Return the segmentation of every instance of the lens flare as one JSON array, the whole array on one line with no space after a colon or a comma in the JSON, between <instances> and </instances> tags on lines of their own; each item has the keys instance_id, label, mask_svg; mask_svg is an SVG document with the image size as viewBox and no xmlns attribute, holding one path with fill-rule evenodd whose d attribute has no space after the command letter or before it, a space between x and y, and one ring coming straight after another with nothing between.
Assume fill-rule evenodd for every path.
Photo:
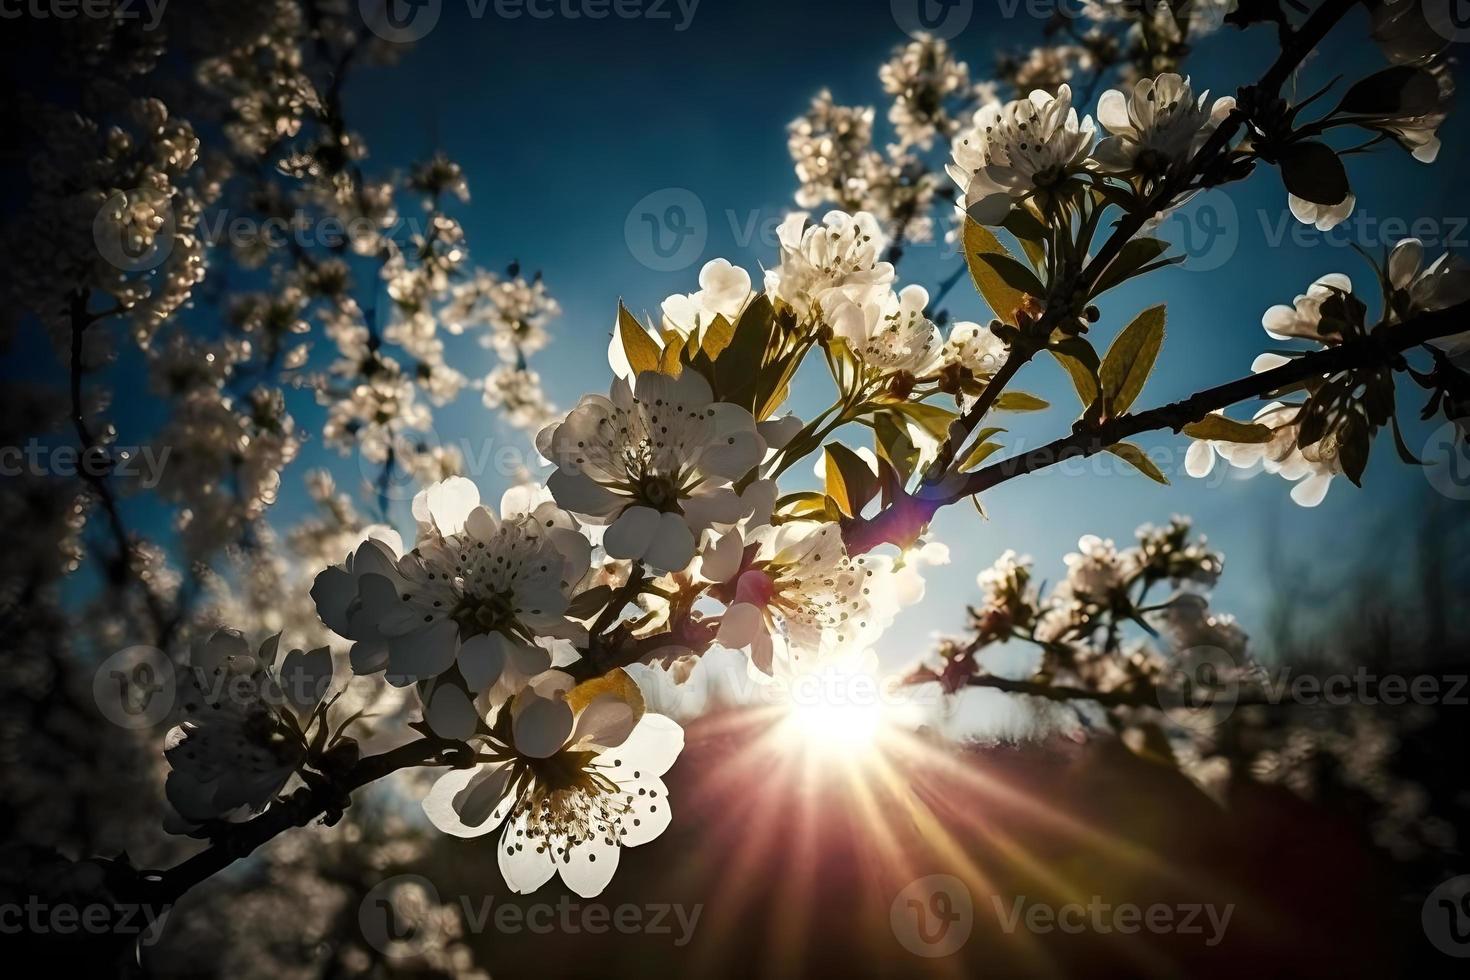
<instances>
[{"instance_id":1,"label":"lens flare","mask_svg":"<svg viewBox=\"0 0 1470 980\"><path fill-rule=\"evenodd\" d=\"M785 725L803 745L823 751L849 751L870 748L878 739L885 722L881 704L833 703L822 702L806 703L793 702L788 708Z\"/></svg>"}]
</instances>

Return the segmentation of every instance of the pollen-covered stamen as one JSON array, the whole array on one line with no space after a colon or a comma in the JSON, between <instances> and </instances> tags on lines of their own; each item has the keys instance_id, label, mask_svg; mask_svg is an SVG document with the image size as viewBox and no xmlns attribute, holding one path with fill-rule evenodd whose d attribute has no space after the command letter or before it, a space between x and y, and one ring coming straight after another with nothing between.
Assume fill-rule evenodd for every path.
<instances>
[{"instance_id":1,"label":"pollen-covered stamen","mask_svg":"<svg viewBox=\"0 0 1470 980\"><path fill-rule=\"evenodd\" d=\"M575 847L594 841L607 846L617 845L637 819L633 814L635 796L612 778L613 767L596 761L596 753L564 751L545 759L521 759L517 764L528 774L527 785L510 812L509 830L502 844L510 855L530 845L539 853L550 851L553 860L568 863ZM589 854L588 861L596 861L596 854Z\"/></svg>"},{"instance_id":2,"label":"pollen-covered stamen","mask_svg":"<svg viewBox=\"0 0 1470 980\"><path fill-rule=\"evenodd\" d=\"M543 610L526 596L545 595L549 587L563 587L564 559L551 542L526 524L502 524L487 542L463 533L444 539L441 546L417 552L423 579L406 587L401 599L420 608L427 623L447 615L458 625L462 638L495 632L529 635L521 621L526 614L540 616Z\"/></svg>"}]
</instances>

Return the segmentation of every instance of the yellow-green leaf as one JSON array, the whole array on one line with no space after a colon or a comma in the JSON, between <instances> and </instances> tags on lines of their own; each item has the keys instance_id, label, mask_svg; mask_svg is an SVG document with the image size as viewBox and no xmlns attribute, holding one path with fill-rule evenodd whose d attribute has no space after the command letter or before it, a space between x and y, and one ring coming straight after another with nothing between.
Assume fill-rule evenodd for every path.
<instances>
[{"instance_id":1,"label":"yellow-green leaf","mask_svg":"<svg viewBox=\"0 0 1470 980\"><path fill-rule=\"evenodd\" d=\"M825 448L826 492L846 517L856 517L862 509L879 491L878 479L867 462L855 453L839 443L830 443Z\"/></svg>"},{"instance_id":2,"label":"yellow-green leaf","mask_svg":"<svg viewBox=\"0 0 1470 980\"><path fill-rule=\"evenodd\" d=\"M993 266L981 260L980 255L999 255L1014 259L1006 248L989 229L966 217L964 225L963 242L968 267L977 290L992 310L996 318L1014 325L1017 311L1024 303L1026 294L1007 282Z\"/></svg>"},{"instance_id":3,"label":"yellow-green leaf","mask_svg":"<svg viewBox=\"0 0 1470 980\"><path fill-rule=\"evenodd\" d=\"M1201 420L1184 426L1182 431L1195 439L1235 443L1265 443L1270 441L1273 434L1271 428L1259 424L1236 421L1219 414L1210 414Z\"/></svg>"},{"instance_id":4,"label":"yellow-green leaf","mask_svg":"<svg viewBox=\"0 0 1470 980\"><path fill-rule=\"evenodd\" d=\"M993 408L998 411L1025 412L1044 410L1049 407L1049 403L1035 395L1020 391L1009 391L1000 395L995 402Z\"/></svg>"},{"instance_id":5,"label":"yellow-green leaf","mask_svg":"<svg viewBox=\"0 0 1470 980\"><path fill-rule=\"evenodd\" d=\"M892 406L907 416L934 438L942 440L948 437L950 426L958 417L955 413L931 404L920 402L902 402Z\"/></svg>"},{"instance_id":6,"label":"yellow-green leaf","mask_svg":"<svg viewBox=\"0 0 1470 980\"><path fill-rule=\"evenodd\" d=\"M970 451L960 465L960 471L968 471L977 466L991 455L1002 448L1000 443L985 441L977 443Z\"/></svg>"},{"instance_id":7,"label":"yellow-green leaf","mask_svg":"<svg viewBox=\"0 0 1470 980\"><path fill-rule=\"evenodd\" d=\"M1122 415L1141 392L1154 366L1163 341L1166 318L1164 305L1160 304L1143 311L1118 335L1102 360L1099 373L1106 405L1112 415Z\"/></svg>"},{"instance_id":8,"label":"yellow-green leaf","mask_svg":"<svg viewBox=\"0 0 1470 980\"><path fill-rule=\"evenodd\" d=\"M1049 351L1068 374L1084 408L1091 406L1098 396L1098 387L1092 371L1078 358L1053 349Z\"/></svg>"},{"instance_id":9,"label":"yellow-green leaf","mask_svg":"<svg viewBox=\"0 0 1470 980\"><path fill-rule=\"evenodd\" d=\"M660 369L663 353L659 346L624 306L620 302L618 317L618 330L623 349L634 376L645 371L656 371Z\"/></svg>"},{"instance_id":10,"label":"yellow-green leaf","mask_svg":"<svg viewBox=\"0 0 1470 980\"><path fill-rule=\"evenodd\" d=\"M734 335L734 326L724 316L717 315L705 329L702 339L702 350L712 361L718 358L719 354L729 345Z\"/></svg>"},{"instance_id":11,"label":"yellow-green leaf","mask_svg":"<svg viewBox=\"0 0 1470 980\"><path fill-rule=\"evenodd\" d=\"M1122 442L1106 447L1106 451L1127 462L1140 472L1152 480L1163 485L1167 485L1171 482L1154 463L1149 459L1144 451L1136 445Z\"/></svg>"}]
</instances>

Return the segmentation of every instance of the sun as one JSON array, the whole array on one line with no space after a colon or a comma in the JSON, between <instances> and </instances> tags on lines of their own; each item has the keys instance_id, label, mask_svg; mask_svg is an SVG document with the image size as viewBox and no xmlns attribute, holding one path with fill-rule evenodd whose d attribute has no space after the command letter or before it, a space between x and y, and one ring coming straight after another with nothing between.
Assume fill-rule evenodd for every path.
<instances>
[{"instance_id":1,"label":"sun","mask_svg":"<svg viewBox=\"0 0 1470 980\"><path fill-rule=\"evenodd\" d=\"M848 752L871 748L878 739L885 723L881 704L805 703L792 702L787 709L786 725L803 744L815 749Z\"/></svg>"}]
</instances>

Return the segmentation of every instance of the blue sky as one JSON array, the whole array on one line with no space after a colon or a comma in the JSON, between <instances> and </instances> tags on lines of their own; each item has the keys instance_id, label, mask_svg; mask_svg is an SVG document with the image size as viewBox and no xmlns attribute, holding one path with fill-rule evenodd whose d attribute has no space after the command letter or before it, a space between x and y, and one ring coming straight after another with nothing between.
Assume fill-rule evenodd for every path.
<instances>
[{"instance_id":1,"label":"blue sky","mask_svg":"<svg viewBox=\"0 0 1470 980\"><path fill-rule=\"evenodd\" d=\"M885 0L827 3L701 0L685 30L673 0L661 5L671 19L553 19L473 17L465 0L445 0L441 22L391 70L363 70L346 90L346 112L373 152L369 168L405 166L437 147L464 166L473 198L459 210L476 263L496 269L517 258L528 270L541 269L565 313L553 326L556 343L533 359L556 403L566 409L584 392L606 388L605 343L619 297L635 312L654 310L668 293L692 291L700 264L721 255L758 275L776 256L771 230L791 207L795 181L785 144L785 127L824 86L843 104L878 104L879 132L887 137L877 68L905 37ZM1297 509L1279 478L1191 480L1182 471L1184 440L1164 434L1139 439L1147 449L1174 449L1175 487L1162 489L1117 464L1014 481L987 495L988 523L964 505L940 515L936 529L955 561L930 575L930 594L923 606L905 615L882 649L886 660L912 656L921 635L961 627L963 603L975 597L974 575L1007 547L1033 554L1044 577L1055 579L1080 534L1094 532L1126 542L1139 524L1188 513L1228 558L1217 604L1256 630L1270 606L1266 567L1274 549L1345 566L1383 548L1393 521L1411 521L1428 481L1398 461L1386 436L1376 444L1364 491L1338 480L1322 507ZM1138 403L1143 408L1243 374L1267 341L1258 324L1266 307L1290 300L1321 273L1346 270L1367 289L1367 269L1346 242L1379 249L1381 220L1432 216L1436 234L1470 237L1456 215L1470 214L1461 169L1470 131L1463 116L1450 117L1438 166L1422 166L1391 145L1348 164L1359 199L1359 221L1325 241L1316 231L1294 232L1277 174L1263 169L1216 207L1228 234L1196 264L1217 268L1169 270L1111 293L1097 331L1101 347L1138 309L1167 302L1170 328L1158 369ZM679 271L655 271L640 261L646 246L624 232L631 210L646 196L674 188L690 190L703 212L704 248ZM1244 35L1230 29L1201 43L1188 66L1196 87L1227 93L1258 75L1274 54L1272 33L1258 28ZM1043 25L1023 11L1007 20L998 5L977 3L969 27L951 42L977 78L984 77L996 51L1035 43ZM1055 411L1011 419L1013 436L1031 445L1066 430L1076 399L1054 364L1036 362L1017 384L1054 401ZM1361 75L1382 65L1357 10L1307 71L1302 90L1311 92L1337 72ZM443 439L516 441L469 393L436 417ZM941 247L909 249L898 279L932 287L960 261ZM299 497L299 475L308 465L329 465L349 487L360 479L357 463L338 459L315 438L288 476L283 498ZM980 298L963 281L946 304L956 318L988 320ZM795 395L801 413L827 404L819 362ZM494 354L470 344L456 366L473 378L494 366ZM297 402L302 427L320 432L320 411ZM1403 390L1400 404L1412 419L1423 402L1416 391ZM477 476L487 498L497 496L503 484L494 473ZM282 523L300 512L299 500L282 499ZM1429 430L1413 425L1409 443L1422 446Z\"/></svg>"}]
</instances>

